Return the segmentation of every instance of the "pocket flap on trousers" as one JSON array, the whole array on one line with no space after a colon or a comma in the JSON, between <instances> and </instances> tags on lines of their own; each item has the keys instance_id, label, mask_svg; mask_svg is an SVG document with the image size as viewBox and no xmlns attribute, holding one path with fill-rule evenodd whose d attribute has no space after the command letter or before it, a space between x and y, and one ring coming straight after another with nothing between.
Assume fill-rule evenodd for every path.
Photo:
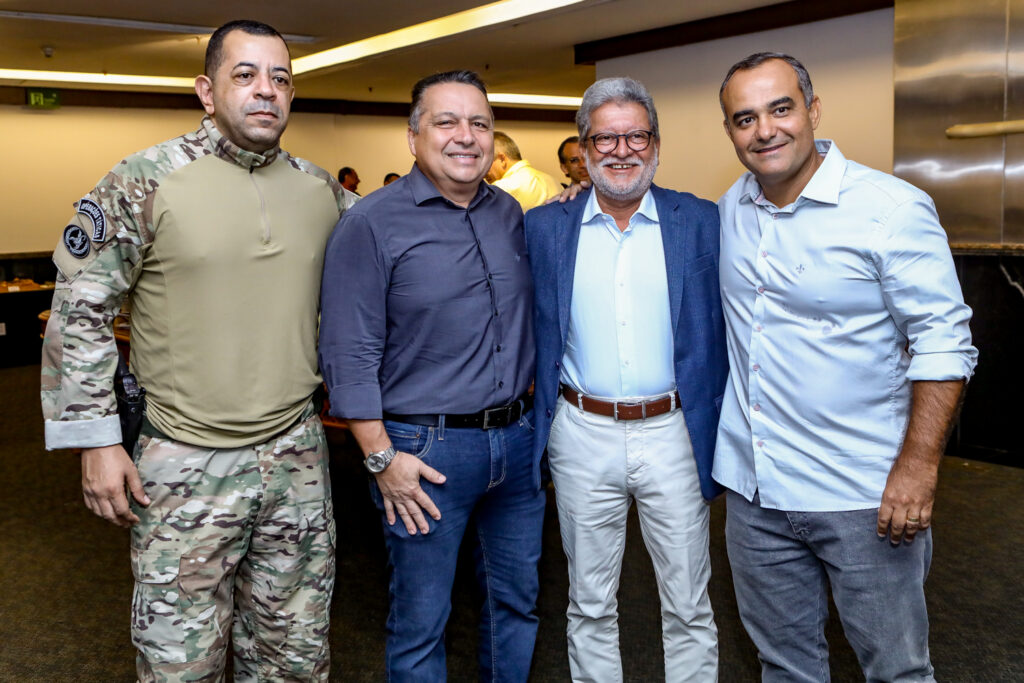
<instances>
[{"instance_id":1,"label":"pocket flap on trousers","mask_svg":"<svg viewBox=\"0 0 1024 683\"><path fill-rule=\"evenodd\" d=\"M143 551L132 548L131 554L133 574L136 582L150 584L167 584L176 580L179 572L180 557L178 553L156 550Z\"/></svg>"}]
</instances>

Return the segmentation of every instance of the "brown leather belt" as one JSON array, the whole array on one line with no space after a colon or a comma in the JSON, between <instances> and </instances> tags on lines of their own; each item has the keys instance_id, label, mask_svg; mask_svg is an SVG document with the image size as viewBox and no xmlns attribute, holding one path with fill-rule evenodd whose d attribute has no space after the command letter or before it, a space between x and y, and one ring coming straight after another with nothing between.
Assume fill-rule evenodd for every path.
<instances>
[{"instance_id":1,"label":"brown leather belt","mask_svg":"<svg viewBox=\"0 0 1024 683\"><path fill-rule=\"evenodd\" d=\"M561 385L561 394L569 403L585 411L613 418L617 420L640 420L668 413L681 404L678 392L674 391L669 395L658 399L637 402L615 401L604 401L580 394L566 385Z\"/></svg>"}]
</instances>

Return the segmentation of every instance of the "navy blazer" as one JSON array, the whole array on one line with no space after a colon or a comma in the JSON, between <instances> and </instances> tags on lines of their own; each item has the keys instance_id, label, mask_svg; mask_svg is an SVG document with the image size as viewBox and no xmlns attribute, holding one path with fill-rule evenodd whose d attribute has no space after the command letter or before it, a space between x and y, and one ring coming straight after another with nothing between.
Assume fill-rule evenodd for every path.
<instances>
[{"instance_id":1,"label":"navy blazer","mask_svg":"<svg viewBox=\"0 0 1024 683\"><path fill-rule=\"evenodd\" d=\"M719 286L719 216L716 204L687 193L679 193L652 185L651 190L656 204L663 241L674 338L674 373L698 469L702 495L710 501L723 490L711 477L716 434L728 369L724 323ZM561 362L565 351L577 251L583 209L589 197L589 190L570 202L544 205L527 212L525 219L526 240L534 283L534 314L537 354L535 389L535 457L538 461L544 454L558 393Z\"/></svg>"}]
</instances>

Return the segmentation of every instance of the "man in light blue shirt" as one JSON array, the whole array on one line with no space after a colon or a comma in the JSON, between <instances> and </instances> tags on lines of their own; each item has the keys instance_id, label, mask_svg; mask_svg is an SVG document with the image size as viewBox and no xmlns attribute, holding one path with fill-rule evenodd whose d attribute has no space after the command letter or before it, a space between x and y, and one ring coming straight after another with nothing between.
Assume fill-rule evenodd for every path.
<instances>
[{"instance_id":1,"label":"man in light blue shirt","mask_svg":"<svg viewBox=\"0 0 1024 683\"><path fill-rule=\"evenodd\" d=\"M828 656L824 633L829 583L846 633L868 680L933 681L923 584L931 558L931 519L938 465L966 382L978 358L968 328L971 312L963 301L945 234L929 197L904 181L845 159L832 141L813 139L822 108L803 66L789 55L758 53L736 64L727 75L720 94L726 131L748 170L719 201L722 230L721 288L726 317L730 375L723 406L713 475L728 491L727 542L741 618L759 650L764 681L828 681Z\"/></svg>"},{"instance_id":2,"label":"man in light blue shirt","mask_svg":"<svg viewBox=\"0 0 1024 683\"><path fill-rule=\"evenodd\" d=\"M718 284L718 213L713 203L653 185L661 139L653 101L643 85L627 77L597 80L586 92L576 119L593 189L564 204L551 204L526 212L525 227L534 288L534 314L537 348L535 456L547 449L570 580L567 635L572 680L612 683L624 681L619 650L616 602L629 506L636 499L642 531L655 569L662 609L665 680L705 682L717 680L717 634L709 598L708 500L722 491L711 479L711 458L726 374L725 335Z\"/></svg>"}]
</instances>

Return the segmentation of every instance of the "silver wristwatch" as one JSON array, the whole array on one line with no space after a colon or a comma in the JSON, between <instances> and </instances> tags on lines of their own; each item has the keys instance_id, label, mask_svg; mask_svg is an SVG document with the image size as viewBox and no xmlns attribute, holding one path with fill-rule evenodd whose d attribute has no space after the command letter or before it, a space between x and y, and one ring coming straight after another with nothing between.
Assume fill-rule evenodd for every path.
<instances>
[{"instance_id":1,"label":"silver wristwatch","mask_svg":"<svg viewBox=\"0 0 1024 683\"><path fill-rule=\"evenodd\" d=\"M364 461L364 465L369 472L376 474L384 471L396 455L396 450L392 445L381 451L373 452L368 454Z\"/></svg>"}]
</instances>

